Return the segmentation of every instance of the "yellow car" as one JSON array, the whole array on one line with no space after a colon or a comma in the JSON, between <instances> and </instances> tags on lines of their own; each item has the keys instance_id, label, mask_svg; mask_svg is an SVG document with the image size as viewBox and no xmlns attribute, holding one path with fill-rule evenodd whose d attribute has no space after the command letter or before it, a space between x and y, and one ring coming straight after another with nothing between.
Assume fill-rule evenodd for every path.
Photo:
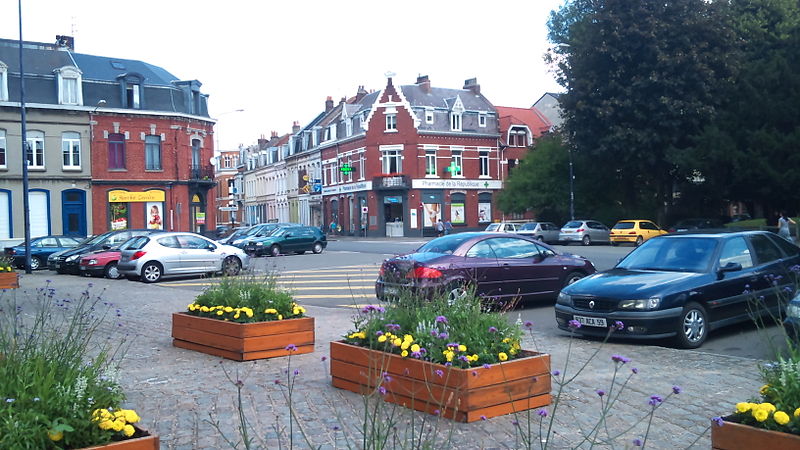
<instances>
[{"instance_id":1,"label":"yellow car","mask_svg":"<svg viewBox=\"0 0 800 450\"><path fill-rule=\"evenodd\" d=\"M640 245L645 241L649 239L660 235L667 234L667 231L661 229L654 223L648 220L621 220L611 229L610 236L610 241L612 246L616 246L620 243L632 243L636 246Z\"/></svg>"}]
</instances>

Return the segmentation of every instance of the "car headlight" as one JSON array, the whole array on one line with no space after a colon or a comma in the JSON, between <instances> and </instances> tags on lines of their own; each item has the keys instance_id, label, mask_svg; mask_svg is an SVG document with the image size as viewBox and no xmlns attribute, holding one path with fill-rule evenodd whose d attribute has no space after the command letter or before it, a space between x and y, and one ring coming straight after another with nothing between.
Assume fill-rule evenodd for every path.
<instances>
[{"instance_id":1,"label":"car headlight","mask_svg":"<svg viewBox=\"0 0 800 450\"><path fill-rule=\"evenodd\" d=\"M787 307L786 311L787 317L795 318L800 319L800 305L796 304L792 304L790 303Z\"/></svg>"},{"instance_id":2,"label":"car headlight","mask_svg":"<svg viewBox=\"0 0 800 450\"><path fill-rule=\"evenodd\" d=\"M647 299L624 300L620 302L619 307L621 309L644 310L653 310L659 308L661 298L657 297L652 297Z\"/></svg>"},{"instance_id":3,"label":"car headlight","mask_svg":"<svg viewBox=\"0 0 800 450\"><path fill-rule=\"evenodd\" d=\"M88 265L96 265L98 264L98 260L96 259L91 259L89 260L88 261Z\"/></svg>"},{"instance_id":4,"label":"car headlight","mask_svg":"<svg viewBox=\"0 0 800 450\"><path fill-rule=\"evenodd\" d=\"M563 292L560 292L557 298L557 303L560 304L565 305L572 306L572 299L570 295Z\"/></svg>"},{"instance_id":5,"label":"car headlight","mask_svg":"<svg viewBox=\"0 0 800 450\"><path fill-rule=\"evenodd\" d=\"M264 245L263 242L256 242L255 245L258 246L262 246Z\"/></svg>"},{"instance_id":6,"label":"car headlight","mask_svg":"<svg viewBox=\"0 0 800 450\"><path fill-rule=\"evenodd\" d=\"M66 258L66 261L69 262L74 261L79 259L81 255L79 254L75 254L77 255L73 255Z\"/></svg>"}]
</instances>

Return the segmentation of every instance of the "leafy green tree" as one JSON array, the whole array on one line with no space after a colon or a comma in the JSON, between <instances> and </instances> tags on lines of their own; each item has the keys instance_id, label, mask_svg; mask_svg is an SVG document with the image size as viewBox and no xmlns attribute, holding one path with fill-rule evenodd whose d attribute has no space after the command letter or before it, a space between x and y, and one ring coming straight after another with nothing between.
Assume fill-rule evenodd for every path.
<instances>
[{"instance_id":1,"label":"leafy green tree","mask_svg":"<svg viewBox=\"0 0 800 450\"><path fill-rule=\"evenodd\" d=\"M650 216L657 212L661 222L673 198L676 184L693 177L694 168L678 164L687 158L683 152L694 147L693 138L713 119L721 89L733 73L727 59L732 40L728 31L725 3L700 0L657 1L653 0L568 0L561 9L552 13L549 23L551 41L556 43L548 57L555 67L558 80L568 91L560 97L565 131L577 157L591 161L591 167L605 178L604 189L618 189L614 194L623 214Z\"/></svg>"}]
</instances>

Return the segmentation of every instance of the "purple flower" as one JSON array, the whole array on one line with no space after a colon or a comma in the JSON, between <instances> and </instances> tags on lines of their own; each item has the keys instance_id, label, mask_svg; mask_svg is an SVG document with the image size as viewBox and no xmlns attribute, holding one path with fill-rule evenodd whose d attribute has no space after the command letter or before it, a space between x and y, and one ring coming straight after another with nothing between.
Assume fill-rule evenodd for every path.
<instances>
[{"instance_id":1,"label":"purple flower","mask_svg":"<svg viewBox=\"0 0 800 450\"><path fill-rule=\"evenodd\" d=\"M473 377L477 377L478 376L478 372L474 370L471 372Z\"/></svg>"},{"instance_id":2,"label":"purple flower","mask_svg":"<svg viewBox=\"0 0 800 450\"><path fill-rule=\"evenodd\" d=\"M440 378L444 377L443 376L443 371L441 369L437 369L435 372L436 375Z\"/></svg>"},{"instance_id":3,"label":"purple flower","mask_svg":"<svg viewBox=\"0 0 800 450\"><path fill-rule=\"evenodd\" d=\"M448 338L449 336L450 335L446 332L441 332L438 337L443 340Z\"/></svg>"},{"instance_id":4,"label":"purple flower","mask_svg":"<svg viewBox=\"0 0 800 450\"><path fill-rule=\"evenodd\" d=\"M525 321L524 323L524 327L527 328L532 328L533 324L531 321Z\"/></svg>"},{"instance_id":5,"label":"purple flower","mask_svg":"<svg viewBox=\"0 0 800 450\"><path fill-rule=\"evenodd\" d=\"M484 363L482 367L485 369L489 369L491 367L488 363Z\"/></svg>"},{"instance_id":6,"label":"purple flower","mask_svg":"<svg viewBox=\"0 0 800 450\"><path fill-rule=\"evenodd\" d=\"M439 334L438 331L434 330L431 330L430 333L432 337L438 337Z\"/></svg>"},{"instance_id":7,"label":"purple flower","mask_svg":"<svg viewBox=\"0 0 800 450\"><path fill-rule=\"evenodd\" d=\"M281 381L277 379L275 379L274 382L275 385L280 385L281 383Z\"/></svg>"},{"instance_id":8,"label":"purple flower","mask_svg":"<svg viewBox=\"0 0 800 450\"><path fill-rule=\"evenodd\" d=\"M438 416L440 414L440 410L439 409L435 409L433 412L434 415Z\"/></svg>"},{"instance_id":9,"label":"purple flower","mask_svg":"<svg viewBox=\"0 0 800 450\"><path fill-rule=\"evenodd\" d=\"M548 415L548 413L546 409L541 409L537 411L537 414L542 417L547 417Z\"/></svg>"},{"instance_id":10,"label":"purple flower","mask_svg":"<svg viewBox=\"0 0 800 450\"><path fill-rule=\"evenodd\" d=\"M617 330L623 330L624 328L624 323L620 321L615 321L613 327Z\"/></svg>"},{"instance_id":11,"label":"purple flower","mask_svg":"<svg viewBox=\"0 0 800 450\"><path fill-rule=\"evenodd\" d=\"M568 322L568 326L573 329L577 329L581 327L581 323L576 320L573 319Z\"/></svg>"},{"instance_id":12,"label":"purple flower","mask_svg":"<svg viewBox=\"0 0 800 450\"><path fill-rule=\"evenodd\" d=\"M386 395L387 391L385 387L381 386L378 389L379 393L382 395Z\"/></svg>"},{"instance_id":13,"label":"purple flower","mask_svg":"<svg viewBox=\"0 0 800 450\"><path fill-rule=\"evenodd\" d=\"M379 330L375 332L375 335L379 337L383 335L384 334L383 331Z\"/></svg>"},{"instance_id":14,"label":"purple flower","mask_svg":"<svg viewBox=\"0 0 800 450\"><path fill-rule=\"evenodd\" d=\"M468 358L464 355L460 355L457 359L463 362L467 363L469 362Z\"/></svg>"},{"instance_id":15,"label":"purple flower","mask_svg":"<svg viewBox=\"0 0 800 450\"><path fill-rule=\"evenodd\" d=\"M637 438L632 441L633 445L637 447L641 447L643 444L642 440Z\"/></svg>"},{"instance_id":16,"label":"purple flower","mask_svg":"<svg viewBox=\"0 0 800 450\"><path fill-rule=\"evenodd\" d=\"M386 372L384 372L383 375L382 375L385 382L388 383L392 381L392 377Z\"/></svg>"},{"instance_id":17,"label":"purple flower","mask_svg":"<svg viewBox=\"0 0 800 450\"><path fill-rule=\"evenodd\" d=\"M297 351L297 349L296 345L292 344L290 344L285 347L285 350L290 352Z\"/></svg>"},{"instance_id":18,"label":"purple flower","mask_svg":"<svg viewBox=\"0 0 800 450\"><path fill-rule=\"evenodd\" d=\"M682 390L679 386L673 386L672 389L673 393L676 394L680 394Z\"/></svg>"},{"instance_id":19,"label":"purple flower","mask_svg":"<svg viewBox=\"0 0 800 450\"><path fill-rule=\"evenodd\" d=\"M401 328L399 324L393 324L389 323L391 324L386 324L385 327L388 331L399 331L400 329Z\"/></svg>"},{"instance_id":20,"label":"purple flower","mask_svg":"<svg viewBox=\"0 0 800 450\"><path fill-rule=\"evenodd\" d=\"M657 395L652 395L649 400L648 403L652 406L656 406L663 402L663 398Z\"/></svg>"},{"instance_id":21,"label":"purple flower","mask_svg":"<svg viewBox=\"0 0 800 450\"><path fill-rule=\"evenodd\" d=\"M712 418L713 423L718 426L722 426L724 425L724 421L721 417L717 416L717 417Z\"/></svg>"},{"instance_id":22,"label":"purple flower","mask_svg":"<svg viewBox=\"0 0 800 450\"><path fill-rule=\"evenodd\" d=\"M334 431L339 431L340 429L341 428L337 425L335 425L330 428Z\"/></svg>"},{"instance_id":23,"label":"purple flower","mask_svg":"<svg viewBox=\"0 0 800 450\"><path fill-rule=\"evenodd\" d=\"M448 361L449 362L445 362L444 365L446 367L451 367L452 365L452 363Z\"/></svg>"},{"instance_id":24,"label":"purple flower","mask_svg":"<svg viewBox=\"0 0 800 450\"><path fill-rule=\"evenodd\" d=\"M623 364L625 364L631 361L632 360L628 358L620 355L616 355L616 354L611 356L613 362L620 362Z\"/></svg>"},{"instance_id":25,"label":"purple flower","mask_svg":"<svg viewBox=\"0 0 800 450\"><path fill-rule=\"evenodd\" d=\"M598 396L602 397L607 393L604 390L600 389L599 389L594 392L596 392Z\"/></svg>"},{"instance_id":26,"label":"purple flower","mask_svg":"<svg viewBox=\"0 0 800 450\"><path fill-rule=\"evenodd\" d=\"M448 323L448 319L444 316L440 316L437 316L435 320L436 323L442 323L446 324Z\"/></svg>"},{"instance_id":27,"label":"purple flower","mask_svg":"<svg viewBox=\"0 0 800 450\"><path fill-rule=\"evenodd\" d=\"M480 418L482 421L486 421L487 419L488 418L484 415L481 415Z\"/></svg>"},{"instance_id":28,"label":"purple flower","mask_svg":"<svg viewBox=\"0 0 800 450\"><path fill-rule=\"evenodd\" d=\"M492 326L490 326L488 330L489 333L496 333L498 331L496 327Z\"/></svg>"},{"instance_id":29,"label":"purple flower","mask_svg":"<svg viewBox=\"0 0 800 450\"><path fill-rule=\"evenodd\" d=\"M293 375L295 376L299 375L299 371L300 370L296 369L293 371Z\"/></svg>"},{"instance_id":30,"label":"purple flower","mask_svg":"<svg viewBox=\"0 0 800 450\"><path fill-rule=\"evenodd\" d=\"M411 352L411 356L418 359L422 358L422 353L420 352Z\"/></svg>"},{"instance_id":31,"label":"purple flower","mask_svg":"<svg viewBox=\"0 0 800 450\"><path fill-rule=\"evenodd\" d=\"M322 356L321 359L322 362L325 362L327 360L327 356Z\"/></svg>"},{"instance_id":32,"label":"purple flower","mask_svg":"<svg viewBox=\"0 0 800 450\"><path fill-rule=\"evenodd\" d=\"M560 375L560 371L558 370L554 370L553 372L552 370L552 375L554 376L558 376Z\"/></svg>"},{"instance_id":33,"label":"purple flower","mask_svg":"<svg viewBox=\"0 0 800 450\"><path fill-rule=\"evenodd\" d=\"M634 374L638 374L638 368L634 367L632 368L631 369L632 373Z\"/></svg>"},{"instance_id":34,"label":"purple flower","mask_svg":"<svg viewBox=\"0 0 800 450\"><path fill-rule=\"evenodd\" d=\"M383 307L375 305L366 305L361 309L361 313L366 314L374 312L378 312L382 313L386 311Z\"/></svg>"},{"instance_id":35,"label":"purple flower","mask_svg":"<svg viewBox=\"0 0 800 450\"><path fill-rule=\"evenodd\" d=\"M512 425L517 426L519 426L519 422L517 420L513 420L512 423Z\"/></svg>"}]
</instances>

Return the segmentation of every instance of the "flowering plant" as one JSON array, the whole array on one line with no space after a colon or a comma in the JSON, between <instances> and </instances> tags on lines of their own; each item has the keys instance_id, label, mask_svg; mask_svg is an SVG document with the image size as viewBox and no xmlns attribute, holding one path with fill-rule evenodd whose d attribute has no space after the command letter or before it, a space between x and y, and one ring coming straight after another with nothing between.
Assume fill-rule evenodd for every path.
<instances>
[{"instance_id":1,"label":"flowering plant","mask_svg":"<svg viewBox=\"0 0 800 450\"><path fill-rule=\"evenodd\" d=\"M418 359L460 368L466 368L502 362L519 356L522 331L518 325L510 324L501 312L487 312L481 306L481 300L473 295L467 295L452 304L445 299L422 300L411 297L403 297L385 306L369 305L362 308L360 314L354 317L354 330L346 334L344 339L347 343L397 354L403 357Z\"/></svg>"},{"instance_id":2,"label":"flowering plant","mask_svg":"<svg viewBox=\"0 0 800 450\"><path fill-rule=\"evenodd\" d=\"M263 280L257 280L250 278L240 278L226 277L220 282L211 286L187 306L188 314L241 323L261 322L304 317L305 309L294 302L292 295L288 292L278 289L277 284L274 278L268 277Z\"/></svg>"},{"instance_id":3,"label":"flowering plant","mask_svg":"<svg viewBox=\"0 0 800 450\"><path fill-rule=\"evenodd\" d=\"M0 256L0 273L7 272L14 272L13 263L12 265L13 260L12 258L5 256Z\"/></svg>"}]
</instances>

